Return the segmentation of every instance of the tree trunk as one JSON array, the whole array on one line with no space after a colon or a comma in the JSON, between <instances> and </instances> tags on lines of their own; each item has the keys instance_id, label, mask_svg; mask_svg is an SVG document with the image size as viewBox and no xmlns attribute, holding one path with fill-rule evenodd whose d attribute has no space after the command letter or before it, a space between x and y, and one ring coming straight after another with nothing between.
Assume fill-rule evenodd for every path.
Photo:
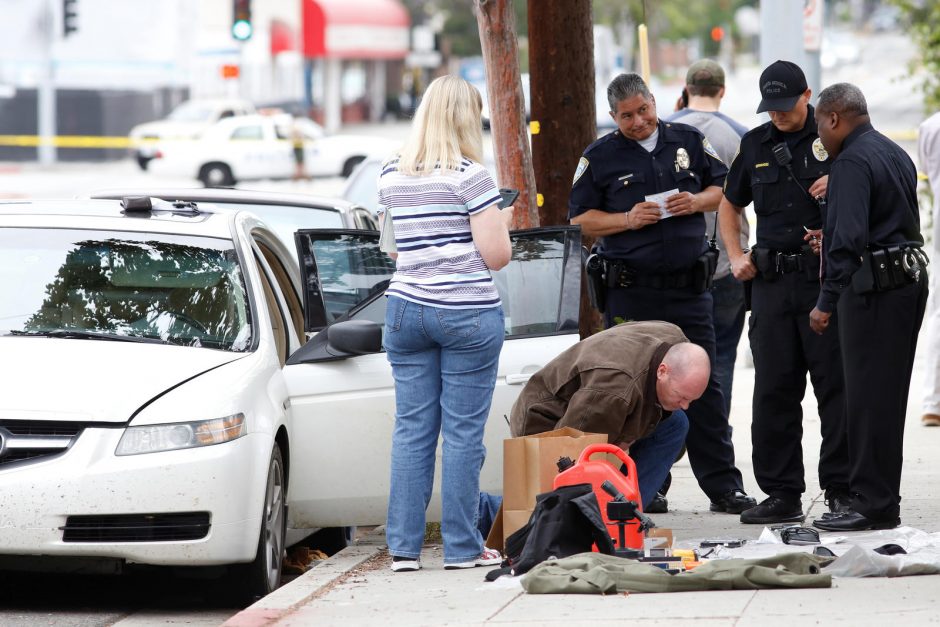
<instances>
[{"instance_id":1,"label":"tree trunk","mask_svg":"<svg viewBox=\"0 0 940 627\"><path fill-rule=\"evenodd\" d=\"M536 185L543 201L539 211L540 225L567 225L568 200L575 171L583 150L597 138L592 7L591 0L528 0L529 55L532 121L539 131L532 136L532 151ZM586 337L603 328L598 312L589 305L582 276L582 296L580 321L581 337ZM589 249L592 242L585 239L584 243Z\"/></svg>"},{"instance_id":2,"label":"tree trunk","mask_svg":"<svg viewBox=\"0 0 940 627\"><path fill-rule=\"evenodd\" d=\"M485 66L492 136L497 168L497 178L500 186L517 189L521 192L515 203L514 228L528 228L540 225L536 198L536 187L525 119L525 107L518 60L518 48L512 0L473 0L476 13Z\"/></svg>"}]
</instances>

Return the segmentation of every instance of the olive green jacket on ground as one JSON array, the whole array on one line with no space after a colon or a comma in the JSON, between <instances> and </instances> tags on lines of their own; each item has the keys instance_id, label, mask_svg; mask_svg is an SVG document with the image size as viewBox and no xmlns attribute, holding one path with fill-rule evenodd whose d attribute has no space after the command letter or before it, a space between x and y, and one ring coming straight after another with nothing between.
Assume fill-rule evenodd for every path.
<instances>
[{"instance_id":1,"label":"olive green jacket on ground","mask_svg":"<svg viewBox=\"0 0 940 627\"><path fill-rule=\"evenodd\" d=\"M653 565L614 556L595 553L582 553L567 558L542 562L523 576L521 583L525 591L532 594L608 594L628 592L671 592L783 588L831 588L831 575L821 573L822 566L833 560L804 553L787 553L760 559L738 559L708 560L693 570L673 575Z\"/></svg>"}]
</instances>

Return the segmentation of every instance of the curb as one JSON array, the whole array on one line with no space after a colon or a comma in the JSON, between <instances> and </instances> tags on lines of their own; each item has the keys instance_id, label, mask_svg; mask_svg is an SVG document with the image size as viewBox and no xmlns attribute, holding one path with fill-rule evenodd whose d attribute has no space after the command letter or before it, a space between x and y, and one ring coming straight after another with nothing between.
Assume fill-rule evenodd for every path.
<instances>
[{"instance_id":1,"label":"curb","mask_svg":"<svg viewBox=\"0 0 940 627\"><path fill-rule=\"evenodd\" d=\"M309 602L348 572L369 560L386 548L384 526L380 526L367 534L355 544L344 549L327 559L322 561L313 568L240 612L223 623L223 627L259 627L270 625L292 613Z\"/></svg>"}]
</instances>

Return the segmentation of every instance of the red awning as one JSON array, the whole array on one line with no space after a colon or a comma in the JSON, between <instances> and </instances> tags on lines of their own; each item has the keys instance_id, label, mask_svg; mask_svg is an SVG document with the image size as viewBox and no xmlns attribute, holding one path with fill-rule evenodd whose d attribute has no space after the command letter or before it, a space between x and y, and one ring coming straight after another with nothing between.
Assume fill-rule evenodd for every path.
<instances>
[{"instance_id":1,"label":"red awning","mask_svg":"<svg viewBox=\"0 0 940 627\"><path fill-rule=\"evenodd\" d=\"M282 52L289 51L293 51L298 49L295 32L293 28L285 22L280 20L275 19L271 21L270 30L270 52L272 57Z\"/></svg>"},{"instance_id":2,"label":"red awning","mask_svg":"<svg viewBox=\"0 0 940 627\"><path fill-rule=\"evenodd\" d=\"M354 59L394 59L403 58L409 53L409 38L410 18L406 9L398 0L303 0L302 8L303 22L303 55L308 58L323 57Z\"/></svg>"}]
</instances>

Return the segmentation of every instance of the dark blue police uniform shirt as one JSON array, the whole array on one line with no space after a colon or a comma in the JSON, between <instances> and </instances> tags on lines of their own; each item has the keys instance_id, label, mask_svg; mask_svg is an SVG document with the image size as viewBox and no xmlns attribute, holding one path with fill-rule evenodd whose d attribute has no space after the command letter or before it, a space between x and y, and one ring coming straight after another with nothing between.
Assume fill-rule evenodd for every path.
<instances>
[{"instance_id":1,"label":"dark blue police uniform shirt","mask_svg":"<svg viewBox=\"0 0 940 627\"><path fill-rule=\"evenodd\" d=\"M844 140L841 151L832 164L827 193L829 200L824 233L825 275L816 307L823 312L834 312L842 291L851 283L851 277L861 266L861 258L867 247L876 249L904 244L920 247L924 241L921 233L919 208L916 190L917 182L915 165L904 149L874 129L869 121L857 126Z\"/></svg>"},{"instance_id":2,"label":"dark blue police uniform shirt","mask_svg":"<svg viewBox=\"0 0 940 627\"><path fill-rule=\"evenodd\" d=\"M637 142L626 138L617 130L595 141L584 152L576 172L569 200L569 220L591 209L615 213L626 213L649 195L675 189L697 193L711 186L722 186L728 170L699 130L686 124L659 121L658 123L659 135L655 149L650 153ZM623 260L634 269L658 273L689 269L707 248L704 215L697 213L687 216L671 217L637 230L625 231L597 239L597 250L606 258ZM684 148L685 156L678 152Z\"/></svg>"},{"instance_id":3,"label":"dark blue police uniform shirt","mask_svg":"<svg viewBox=\"0 0 940 627\"><path fill-rule=\"evenodd\" d=\"M804 227L811 229L821 229L823 215L817 202L807 192L814 182L830 172L831 162L818 136L814 108L807 104L807 117L801 130L784 134L769 121L751 130L742 138L738 153L731 163L723 191L725 198L735 206L745 207L753 201L757 219L756 246L783 252L797 252L806 244ZM789 170L778 164L773 152L773 146L781 142L787 142L792 158Z\"/></svg>"}]
</instances>

